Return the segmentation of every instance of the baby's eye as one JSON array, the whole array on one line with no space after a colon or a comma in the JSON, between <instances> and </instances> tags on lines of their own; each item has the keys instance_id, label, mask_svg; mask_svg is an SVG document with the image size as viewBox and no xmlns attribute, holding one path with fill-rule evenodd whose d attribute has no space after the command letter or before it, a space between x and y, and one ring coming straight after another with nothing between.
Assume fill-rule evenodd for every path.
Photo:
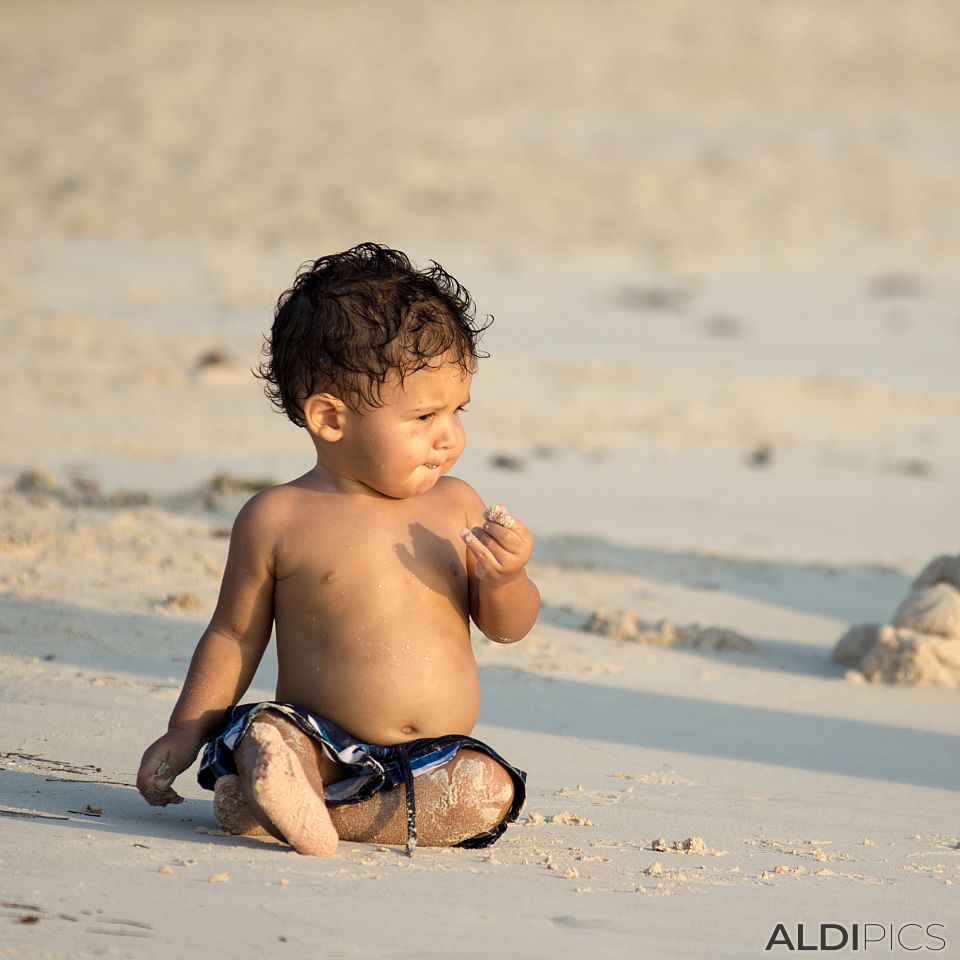
<instances>
[{"instance_id":1,"label":"baby's eye","mask_svg":"<svg viewBox=\"0 0 960 960\"><path fill-rule=\"evenodd\" d=\"M435 413L430 413L420 415L417 419L423 422L429 422L435 417Z\"/></svg>"},{"instance_id":2,"label":"baby's eye","mask_svg":"<svg viewBox=\"0 0 960 960\"><path fill-rule=\"evenodd\" d=\"M458 407L456 412L458 413L462 413L469 412L469 407L465 404Z\"/></svg>"}]
</instances>

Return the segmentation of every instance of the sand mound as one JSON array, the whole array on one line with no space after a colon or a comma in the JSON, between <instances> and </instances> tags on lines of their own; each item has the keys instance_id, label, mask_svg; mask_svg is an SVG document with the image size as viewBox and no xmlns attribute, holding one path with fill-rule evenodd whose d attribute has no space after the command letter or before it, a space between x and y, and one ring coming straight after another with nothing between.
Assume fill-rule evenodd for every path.
<instances>
[{"instance_id":1,"label":"sand mound","mask_svg":"<svg viewBox=\"0 0 960 960\"><path fill-rule=\"evenodd\" d=\"M914 588L897 609L892 622L895 626L904 627L950 639L960 637L960 590L947 583L938 583L929 587Z\"/></svg>"},{"instance_id":2,"label":"sand mound","mask_svg":"<svg viewBox=\"0 0 960 960\"><path fill-rule=\"evenodd\" d=\"M891 625L860 625L851 628L839 639L832 656L836 662L855 668L868 680L876 682L923 685L960 686L960 639L949 639Z\"/></svg>"},{"instance_id":3,"label":"sand mound","mask_svg":"<svg viewBox=\"0 0 960 960\"><path fill-rule=\"evenodd\" d=\"M59 502L67 506L109 508L117 508L141 506L151 502L148 494L138 491L119 490L111 493L103 493L95 481L79 476L73 477L69 487L60 484L51 473L42 467L34 467L23 472L14 480L11 490L27 497L32 503L41 504Z\"/></svg>"},{"instance_id":4,"label":"sand mound","mask_svg":"<svg viewBox=\"0 0 960 960\"><path fill-rule=\"evenodd\" d=\"M960 556L940 556L931 561L916 579L911 591L896 610L891 625L864 624L851 627L839 640L833 652L834 661L858 670L867 680L879 682L960 687Z\"/></svg>"},{"instance_id":5,"label":"sand mound","mask_svg":"<svg viewBox=\"0 0 960 960\"><path fill-rule=\"evenodd\" d=\"M632 610L609 614L601 608L592 613L584 628L588 631L619 640L658 646L692 647L710 650L731 650L745 652L754 650L754 644L746 637L730 629L718 627L703 627L697 624L675 625L666 619L653 623L644 621Z\"/></svg>"},{"instance_id":6,"label":"sand mound","mask_svg":"<svg viewBox=\"0 0 960 960\"><path fill-rule=\"evenodd\" d=\"M943 583L949 584L960 591L960 554L955 556L944 555L934 558L917 577L913 584L914 590Z\"/></svg>"}]
</instances>

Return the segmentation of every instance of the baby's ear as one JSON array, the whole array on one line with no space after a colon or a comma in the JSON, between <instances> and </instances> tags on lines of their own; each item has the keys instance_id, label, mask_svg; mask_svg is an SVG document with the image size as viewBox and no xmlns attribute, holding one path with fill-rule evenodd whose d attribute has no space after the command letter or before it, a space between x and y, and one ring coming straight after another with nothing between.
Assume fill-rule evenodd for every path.
<instances>
[{"instance_id":1,"label":"baby's ear","mask_svg":"<svg viewBox=\"0 0 960 960\"><path fill-rule=\"evenodd\" d=\"M328 442L337 442L342 438L344 418L346 407L342 400L329 393L313 394L304 401L302 408L307 429L314 436Z\"/></svg>"}]
</instances>

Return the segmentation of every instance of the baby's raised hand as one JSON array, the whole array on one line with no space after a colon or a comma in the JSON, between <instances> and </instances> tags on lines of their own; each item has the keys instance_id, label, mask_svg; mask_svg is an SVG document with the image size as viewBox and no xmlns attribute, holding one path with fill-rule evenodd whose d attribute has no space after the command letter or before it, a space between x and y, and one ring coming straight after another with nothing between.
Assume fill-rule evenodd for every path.
<instances>
[{"instance_id":1,"label":"baby's raised hand","mask_svg":"<svg viewBox=\"0 0 960 960\"><path fill-rule=\"evenodd\" d=\"M531 535L523 523L510 515L505 505L495 504L484 511L484 522L482 527L465 528L461 532L461 537L476 560L476 576L491 587L509 583L522 573L532 554L533 542Z\"/></svg>"}]
</instances>

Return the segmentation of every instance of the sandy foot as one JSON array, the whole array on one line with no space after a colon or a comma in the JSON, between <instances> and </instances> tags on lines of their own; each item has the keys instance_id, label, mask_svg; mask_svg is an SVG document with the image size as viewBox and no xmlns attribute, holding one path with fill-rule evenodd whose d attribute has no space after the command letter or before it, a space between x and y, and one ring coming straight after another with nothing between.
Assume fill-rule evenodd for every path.
<instances>
[{"instance_id":1,"label":"sandy foot","mask_svg":"<svg viewBox=\"0 0 960 960\"><path fill-rule=\"evenodd\" d=\"M215 817L220 828L227 833L239 836L268 836L269 834L256 819L248 803L238 776L227 775L220 778L215 782L213 808Z\"/></svg>"},{"instance_id":2,"label":"sandy foot","mask_svg":"<svg viewBox=\"0 0 960 960\"><path fill-rule=\"evenodd\" d=\"M252 775L253 798L262 811L290 845L301 854L317 856L332 856L336 851L339 838L323 801L314 790L307 778L300 761L284 740L280 732L271 724L253 723L247 735L259 748Z\"/></svg>"}]
</instances>

